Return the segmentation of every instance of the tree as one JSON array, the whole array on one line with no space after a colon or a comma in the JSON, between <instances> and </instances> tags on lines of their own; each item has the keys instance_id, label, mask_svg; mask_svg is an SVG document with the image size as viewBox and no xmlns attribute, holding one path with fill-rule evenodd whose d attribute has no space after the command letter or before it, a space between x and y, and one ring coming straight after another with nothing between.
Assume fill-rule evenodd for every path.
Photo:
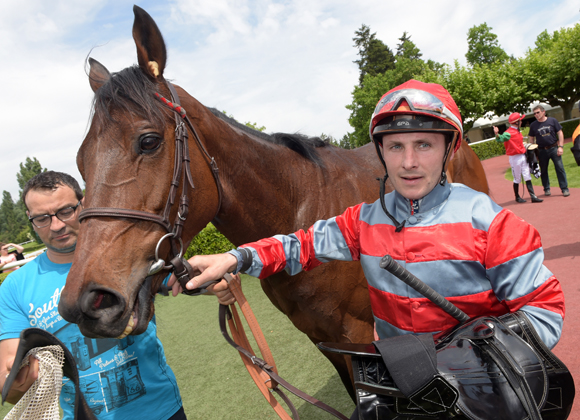
<instances>
[{"instance_id":1,"label":"tree","mask_svg":"<svg viewBox=\"0 0 580 420\"><path fill-rule=\"evenodd\" d=\"M397 46L397 50L396 55L398 61L402 57L412 60L417 60L421 59L422 54L419 49L415 44L415 43L410 40L410 34L409 36L405 30L403 34L399 39L400 43Z\"/></svg>"},{"instance_id":2,"label":"tree","mask_svg":"<svg viewBox=\"0 0 580 420\"><path fill-rule=\"evenodd\" d=\"M20 189L21 193L24 187L29 180L35 176L43 172L46 172L46 168L43 169L39 161L35 157L31 158L27 157L24 163L20 163L20 170L16 176Z\"/></svg>"},{"instance_id":3,"label":"tree","mask_svg":"<svg viewBox=\"0 0 580 420\"><path fill-rule=\"evenodd\" d=\"M371 34L368 26L363 24L359 30L355 31L355 36L353 40L358 51L360 59L353 61L358 65L360 74L359 79L359 84L362 85L365 75L369 74L373 76L380 74L390 69L394 68L395 59L393 54L389 47L380 40L376 38L376 33Z\"/></svg>"},{"instance_id":4,"label":"tree","mask_svg":"<svg viewBox=\"0 0 580 420\"><path fill-rule=\"evenodd\" d=\"M524 67L526 76L534 86L540 100L546 102L555 107L560 106L564 113L564 120L570 119L572 110L575 102L580 99L580 24L576 24L571 28L563 28L550 35L545 31L538 36L536 42L536 48L528 50L525 60Z\"/></svg>"},{"instance_id":5,"label":"tree","mask_svg":"<svg viewBox=\"0 0 580 420\"><path fill-rule=\"evenodd\" d=\"M474 26L468 30L468 51L465 56L469 64L473 66L476 65L500 63L506 61L509 57L500 46L496 35L490 31L494 28L489 27L485 21L483 24Z\"/></svg>"},{"instance_id":6,"label":"tree","mask_svg":"<svg viewBox=\"0 0 580 420\"><path fill-rule=\"evenodd\" d=\"M17 216L17 210L12 199L11 194L7 191L3 191L3 197L0 206L0 240L3 242L17 242L21 239L19 237L21 232L26 225L22 226L21 220Z\"/></svg>"},{"instance_id":7,"label":"tree","mask_svg":"<svg viewBox=\"0 0 580 420\"><path fill-rule=\"evenodd\" d=\"M40 239L32 227L27 220L25 203L22 200L22 193L25 186L28 181L35 176L47 170L46 168L43 169L41 164L35 157L31 158L27 157L24 163L20 163L20 171L15 175L20 188L18 200L15 207L15 212L20 233L19 241L24 242L28 233L39 243L42 243ZM12 239L13 241L17 239Z\"/></svg>"}]
</instances>

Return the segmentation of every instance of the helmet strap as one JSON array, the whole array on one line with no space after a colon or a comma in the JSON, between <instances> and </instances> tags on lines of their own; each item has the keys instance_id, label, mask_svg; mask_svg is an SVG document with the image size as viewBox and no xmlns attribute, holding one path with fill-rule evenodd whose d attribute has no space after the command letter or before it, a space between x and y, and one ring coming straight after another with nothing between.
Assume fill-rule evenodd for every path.
<instances>
[{"instance_id":1,"label":"helmet strap","mask_svg":"<svg viewBox=\"0 0 580 420\"><path fill-rule=\"evenodd\" d=\"M443 163L441 177L439 184L442 186L446 184L447 178L446 170L447 168L447 160L450 153L453 147L454 147L455 141L457 135L455 132L452 139L447 146L446 149L443 160Z\"/></svg>"},{"instance_id":2,"label":"helmet strap","mask_svg":"<svg viewBox=\"0 0 580 420\"><path fill-rule=\"evenodd\" d=\"M385 196L385 184L388 177L388 173L387 172L383 178L376 178L380 183L380 201L382 208L384 212L390 219L394 224L396 228L395 232L400 232L405 224L406 220L403 220L403 222L398 222L388 211L386 207L384 196Z\"/></svg>"}]
</instances>

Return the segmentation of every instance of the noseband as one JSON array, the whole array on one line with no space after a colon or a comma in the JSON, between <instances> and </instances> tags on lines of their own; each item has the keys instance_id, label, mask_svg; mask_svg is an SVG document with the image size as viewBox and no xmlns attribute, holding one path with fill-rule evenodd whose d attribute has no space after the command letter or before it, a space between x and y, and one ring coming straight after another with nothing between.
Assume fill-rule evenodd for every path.
<instances>
[{"instance_id":1,"label":"noseband","mask_svg":"<svg viewBox=\"0 0 580 420\"><path fill-rule=\"evenodd\" d=\"M96 207L82 210L79 216L79 221L92 217L110 217L125 218L153 222L162 226L167 232L158 242L155 252L155 261L149 269L148 276L155 274L163 269L171 270L175 269L174 264L165 265L165 261L158 256L160 245L166 238L170 238L171 252L175 258L169 260L181 259L183 252L183 242L181 238L183 227L188 215L188 185L191 189L195 188L191 174L188 144L188 127L194 137L200 149L208 160L218 191L218 204L216 215L221 207L222 195L222 189L219 177L219 170L214 158L210 156L201 141L192 123L180 103L176 90L170 82L166 82L171 95L171 102L155 91L155 97L168 108L174 112L176 126L175 131L175 164L168 198L162 215L137 210L107 207ZM177 215L172 226L169 220L171 209L174 205L181 177L184 184L181 193ZM177 242L181 246L177 253Z\"/></svg>"}]
</instances>

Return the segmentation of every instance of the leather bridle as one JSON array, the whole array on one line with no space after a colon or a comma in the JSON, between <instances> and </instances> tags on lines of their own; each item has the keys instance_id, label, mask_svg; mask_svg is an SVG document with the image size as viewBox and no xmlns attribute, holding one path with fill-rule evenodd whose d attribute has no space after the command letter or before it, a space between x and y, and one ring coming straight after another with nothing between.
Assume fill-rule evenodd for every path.
<instances>
[{"instance_id":1,"label":"leather bridle","mask_svg":"<svg viewBox=\"0 0 580 420\"><path fill-rule=\"evenodd\" d=\"M155 261L150 268L148 276L155 274L163 269L176 270L176 264L183 268L181 263L186 262L183 258L183 242L181 238L183 227L188 215L189 209L188 188L195 189L191 173L188 143L188 128L194 137L199 148L205 156L211 169L218 192L218 204L216 215L221 207L222 197L222 189L219 177L219 170L214 158L210 156L201 142L196 130L180 103L178 95L174 87L170 82L166 81L166 85L170 91L171 102L155 91L155 97L174 113L176 127L175 132L175 161L173 175L166 204L162 215L138 210L108 207L98 207L83 209L79 215L79 221L92 217L107 217L126 218L156 223L162 226L167 233L158 242L155 253ZM165 265L165 261L159 257L158 252L160 245L166 238L170 238L171 248L170 252L173 256L169 265ZM183 183L177 215L172 226L169 220L171 210L174 205L181 178ZM177 253L177 243L181 245Z\"/></svg>"}]
</instances>

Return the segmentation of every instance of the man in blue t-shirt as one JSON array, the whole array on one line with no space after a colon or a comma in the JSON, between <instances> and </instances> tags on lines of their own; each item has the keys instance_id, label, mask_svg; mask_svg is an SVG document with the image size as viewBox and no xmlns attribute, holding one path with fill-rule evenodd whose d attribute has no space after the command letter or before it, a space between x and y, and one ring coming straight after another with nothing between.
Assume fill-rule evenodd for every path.
<instances>
[{"instance_id":1,"label":"man in blue t-shirt","mask_svg":"<svg viewBox=\"0 0 580 420\"><path fill-rule=\"evenodd\" d=\"M162 345L156 334L155 318L150 322L147 331L137 336L128 336L122 339L92 339L83 336L77 326L62 319L58 312L58 304L74 255L80 223L78 217L83 201L82 191L75 179L64 173L49 171L37 175L26 184L22 197L27 209L27 214L35 230L47 247L46 252L8 276L0 288L0 389L4 386L7 373L11 370L22 330L31 327L41 328L55 335L65 343L76 359L80 380L80 387L89 406L98 419L121 419L136 418L166 420L186 420L175 376L166 361ZM14 404L21 398L38 376L38 360L31 358L30 365L22 368L9 392L7 401ZM73 419L74 385L68 378L64 378L60 399L65 419Z\"/></svg>"},{"instance_id":2,"label":"man in blue t-shirt","mask_svg":"<svg viewBox=\"0 0 580 420\"><path fill-rule=\"evenodd\" d=\"M545 110L542 105L538 105L533 108L535 118L537 120L531 123L528 137L530 143L537 143L539 151L539 162L541 173L541 178L545 195L551 196L549 175L548 170L549 160L553 161L560 189L564 197L570 196L567 179L562 159L564 139L562 128L558 121L555 118L546 116Z\"/></svg>"}]
</instances>

